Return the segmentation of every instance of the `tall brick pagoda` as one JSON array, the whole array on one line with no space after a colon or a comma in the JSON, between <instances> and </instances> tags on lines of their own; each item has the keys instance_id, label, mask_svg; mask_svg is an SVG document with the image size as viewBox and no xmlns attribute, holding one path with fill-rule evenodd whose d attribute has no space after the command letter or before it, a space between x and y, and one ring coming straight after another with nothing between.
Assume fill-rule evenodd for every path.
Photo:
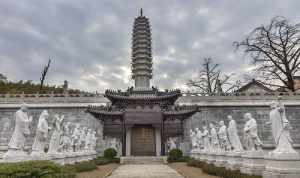
<instances>
[{"instance_id":1,"label":"tall brick pagoda","mask_svg":"<svg viewBox=\"0 0 300 178\"><path fill-rule=\"evenodd\" d=\"M132 36L132 78L135 84L134 87L129 88L125 91L117 90L105 90L105 97L111 101L111 106L91 106L86 110L95 117L103 122L104 128L103 133L107 136L120 138L122 145L122 156L158 156L165 155L166 140L170 137L179 137L183 135L183 121L191 116L197 111L197 107L189 106L176 106L175 102L181 95L181 91L177 89L161 91L154 87L150 87L150 81L152 78L152 61L151 38L151 32L149 19L144 16L141 9L140 17L135 18Z\"/></svg>"}]
</instances>

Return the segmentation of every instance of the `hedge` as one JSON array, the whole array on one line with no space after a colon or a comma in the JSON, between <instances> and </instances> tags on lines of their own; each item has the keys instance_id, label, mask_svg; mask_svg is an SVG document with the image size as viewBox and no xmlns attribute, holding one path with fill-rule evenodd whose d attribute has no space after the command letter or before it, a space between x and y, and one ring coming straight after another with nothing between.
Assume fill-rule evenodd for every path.
<instances>
[{"instance_id":1,"label":"hedge","mask_svg":"<svg viewBox=\"0 0 300 178\"><path fill-rule=\"evenodd\" d=\"M193 159L190 159L187 164L189 166L197 167L202 169L203 171L204 172L208 174L224 178L262 178L262 176L250 175L244 174L237 170L228 170L224 167L216 167L215 165Z\"/></svg>"},{"instance_id":2,"label":"hedge","mask_svg":"<svg viewBox=\"0 0 300 178\"><path fill-rule=\"evenodd\" d=\"M109 148L105 150L104 151L104 157L110 159L112 159L116 157L117 155L117 151L113 148Z\"/></svg>"},{"instance_id":3,"label":"hedge","mask_svg":"<svg viewBox=\"0 0 300 178\"><path fill-rule=\"evenodd\" d=\"M50 161L25 161L27 162L9 163L1 163L0 166L0 177L3 178L75 178L75 173L70 171L62 166L61 166Z\"/></svg>"},{"instance_id":4,"label":"hedge","mask_svg":"<svg viewBox=\"0 0 300 178\"><path fill-rule=\"evenodd\" d=\"M181 150L179 149L172 149L168 154L168 159L167 157L168 162L177 162L181 160L183 156L183 154Z\"/></svg>"}]
</instances>

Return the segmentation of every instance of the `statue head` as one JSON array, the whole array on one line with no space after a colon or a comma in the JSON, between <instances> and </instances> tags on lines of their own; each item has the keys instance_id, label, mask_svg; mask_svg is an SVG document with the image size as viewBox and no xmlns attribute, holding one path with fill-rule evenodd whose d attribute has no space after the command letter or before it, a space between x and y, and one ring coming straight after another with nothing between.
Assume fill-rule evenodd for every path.
<instances>
[{"instance_id":1,"label":"statue head","mask_svg":"<svg viewBox=\"0 0 300 178\"><path fill-rule=\"evenodd\" d=\"M23 112L27 112L28 110L28 104L24 103L21 104L21 109Z\"/></svg>"},{"instance_id":2,"label":"statue head","mask_svg":"<svg viewBox=\"0 0 300 178\"><path fill-rule=\"evenodd\" d=\"M207 130L207 126L203 126L203 129L206 130Z\"/></svg>"},{"instance_id":3,"label":"statue head","mask_svg":"<svg viewBox=\"0 0 300 178\"><path fill-rule=\"evenodd\" d=\"M245 115L244 113L244 117L246 120L250 120L252 117L251 113L246 113Z\"/></svg>"},{"instance_id":4,"label":"statue head","mask_svg":"<svg viewBox=\"0 0 300 178\"><path fill-rule=\"evenodd\" d=\"M40 118L48 119L49 115L48 111L47 110L43 110L40 116Z\"/></svg>"},{"instance_id":5,"label":"statue head","mask_svg":"<svg viewBox=\"0 0 300 178\"><path fill-rule=\"evenodd\" d=\"M233 120L233 117L231 115L229 115L227 116L228 120L231 120L229 121Z\"/></svg>"},{"instance_id":6,"label":"statue head","mask_svg":"<svg viewBox=\"0 0 300 178\"><path fill-rule=\"evenodd\" d=\"M278 102L276 101L272 101L270 104L271 109L274 109L278 107Z\"/></svg>"},{"instance_id":7,"label":"statue head","mask_svg":"<svg viewBox=\"0 0 300 178\"><path fill-rule=\"evenodd\" d=\"M219 122L220 127L221 126L224 126L225 125L223 120Z\"/></svg>"},{"instance_id":8,"label":"statue head","mask_svg":"<svg viewBox=\"0 0 300 178\"><path fill-rule=\"evenodd\" d=\"M210 123L209 126L210 128L214 128L214 124L212 123Z\"/></svg>"}]
</instances>

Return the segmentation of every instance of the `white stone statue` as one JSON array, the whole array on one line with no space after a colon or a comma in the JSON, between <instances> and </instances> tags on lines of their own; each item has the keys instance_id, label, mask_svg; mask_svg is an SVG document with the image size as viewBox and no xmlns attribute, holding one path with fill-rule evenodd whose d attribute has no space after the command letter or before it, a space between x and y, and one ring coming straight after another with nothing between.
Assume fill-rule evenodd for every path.
<instances>
[{"instance_id":1,"label":"white stone statue","mask_svg":"<svg viewBox=\"0 0 300 178\"><path fill-rule=\"evenodd\" d=\"M262 150L262 143L259 137L258 138L257 125L256 120L252 117L251 113L246 113L244 116L244 117L247 121L245 124L244 128L245 144L246 150L250 150L253 151L258 150Z\"/></svg>"},{"instance_id":2,"label":"white stone statue","mask_svg":"<svg viewBox=\"0 0 300 178\"><path fill-rule=\"evenodd\" d=\"M93 131L92 134L92 143L91 147L94 152L96 149L97 144L97 140L98 138L96 136L97 132L96 134L96 131Z\"/></svg>"},{"instance_id":3,"label":"white stone statue","mask_svg":"<svg viewBox=\"0 0 300 178\"><path fill-rule=\"evenodd\" d=\"M203 126L203 131L202 135L203 139L203 144L204 146L203 147L205 151L209 151L210 147L211 147L210 144L210 139L209 141L210 137L209 139L210 135L209 137L209 132L207 128L207 126Z\"/></svg>"},{"instance_id":4,"label":"white stone statue","mask_svg":"<svg viewBox=\"0 0 300 178\"><path fill-rule=\"evenodd\" d=\"M211 143L211 150L212 152L216 152L220 151L220 147L219 143L218 134L213 123L211 123L209 124L211 131L210 129Z\"/></svg>"},{"instance_id":5,"label":"white stone statue","mask_svg":"<svg viewBox=\"0 0 300 178\"><path fill-rule=\"evenodd\" d=\"M203 134L200 129L196 128L196 135L197 145L197 149L201 150L199 149L203 148Z\"/></svg>"},{"instance_id":6,"label":"white stone statue","mask_svg":"<svg viewBox=\"0 0 300 178\"><path fill-rule=\"evenodd\" d=\"M220 121L219 123L220 127L218 133L219 141L221 150L225 151L229 151L231 148L228 138L227 133L227 128L224 122L225 121Z\"/></svg>"},{"instance_id":7,"label":"white stone statue","mask_svg":"<svg viewBox=\"0 0 300 178\"><path fill-rule=\"evenodd\" d=\"M273 151L269 153L271 154L286 154L295 155L299 156L298 152L293 149L292 145L293 141L291 138L289 130L290 130L290 126L289 122L286 117L284 105L280 101L276 101L272 102L271 106L270 117L270 122L267 124L271 124L271 127L272 135L274 139L276 145L276 149Z\"/></svg>"},{"instance_id":8,"label":"white stone statue","mask_svg":"<svg viewBox=\"0 0 300 178\"><path fill-rule=\"evenodd\" d=\"M54 116L55 120L53 130L54 128L54 130L51 136L48 153L51 154L57 154L60 147L62 136L63 132L62 125L64 119L64 115L63 114L60 118L57 114Z\"/></svg>"},{"instance_id":9,"label":"white stone statue","mask_svg":"<svg viewBox=\"0 0 300 178\"><path fill-rule=\"evenodd\" d=\"M60 143L62 152L69 152L73 151L72 144L71 135L72 137L71 133L70 128L71 123L69 122L67 122L63 127L63 134Z\"/></svg>"},{"instance_id":10,"label":"white stone statue","mask_svg":"<svg viewBox=\"0 0 300 178\"><path fill-rule=\"evenodd\" d=\"M85 146L85 150L87 151L91 151L95 148L93 148L95 136L92 130L93 129L88 129L87 132Z\"/></svg>"},{"instance_id":11,"label":"white stone statue","mask_svg":"<svg viewBox=\"0 0 300 178\"><path fill-rule=\"evenodd\" d=\"M190 137L192 145L192 150L196 149L197 145L196 133L191 129L190 130Z\"/></svg>"},{"instance_id":12,"label":"white stone statue","mask_svg":"<svg viewBox=\"0 0 300 178\"><path fill-rule=\"evenodd\" d=\"M176 149L177 147L176 142L176 138L174 138L170 137L168 141L169 143L169 151L173 149Z\"/></svg>"},{"instance_id":13,"label":"white stone statue","mask_svg":"<svg viewBox=\"0 0 300 178\"><path fill-rule=\"evenodd\" d=\"M30 134L29 124L32 122L32 117L30 116L28 116L28 105L24 103L24 104L21 105L21 109L16 112L15 119L15 126L13 134L8 145L8 151L4 154L3 159L13 159L19 156L21 157L23 156L27 156L27 155L24 151L25 144L27 140L26 139Z\"/></svg>"},{"instance_id":14,"label":"white stone statue","mask_svg":"<svg viewBox=\"0 0 300 178\"><path fill-rule=\"evenodd\" d=\"M240 139L238 135L237 127L236 122L232 117L233 116L229 115L226 117L229 119L228 130L227 128L228 136L232 149L234 150L232 151L238 152L243 151L243 147L240 141Z\"/></svg>"},{"instance_id":15,"label":"white stone statue","mask_svg":"<svg viewBox=\"0 0 300 178\"><path fill-rule=\"evenodd\" d=\"M81 132L80 125L81 124L76 124L75 129L74 127L73 133L71 139L72 137L72 145L74 149L75 153L76 152L80 151L81 142L80 137Z\"/></svg>"},{"instance_id":16,"label":"white stone statue","mask_svg":"<svg viewBox=\"0 0 300 178\"><path fill-rule=\"evenodd\" d=\"M40 115L36 131L36 133L33 145L32 146L32 151L31 156L42 156L46 153L45 152L44 150L47 142L48 135L48 131L51 129L48 125L48 121L47 120L49 116L49 114L47 110L43 110L45 111L42 111L41 115Z\"/></svg>"},{"instance_id":17,"label":"white stone statue","mask_svg":"<svg viewBox=\"0 0 300 178\"><path fill-rule=\"evenodd\" d=\"M80 129L80 137L79 135L80 142L79 140L80 144L80 150L83 151L85 147L86 143L87 132L87 128L85 127L84 127Z\"/></svg>"}]
</instances>

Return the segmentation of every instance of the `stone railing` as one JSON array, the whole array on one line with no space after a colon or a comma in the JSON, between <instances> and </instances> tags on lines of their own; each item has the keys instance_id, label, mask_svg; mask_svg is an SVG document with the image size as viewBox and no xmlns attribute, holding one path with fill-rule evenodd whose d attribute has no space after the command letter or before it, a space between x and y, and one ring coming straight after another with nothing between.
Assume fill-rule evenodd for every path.
<instances>
[{"instance_id":1,"label":"stone railing","mask_svg":"<svg viewBox=\"0 0 300 178\"><path fill-rule=\"evenodd\" d=\"M22 102L35 104L40 103L107 103L108 101L104 96L103 94L67 94L69 93L61 94L50 93L46 94L34 93L32 94L21 93L17 94L0 94L0 104L11 104L24 103Z\"/></svg>"}]
</instances>

